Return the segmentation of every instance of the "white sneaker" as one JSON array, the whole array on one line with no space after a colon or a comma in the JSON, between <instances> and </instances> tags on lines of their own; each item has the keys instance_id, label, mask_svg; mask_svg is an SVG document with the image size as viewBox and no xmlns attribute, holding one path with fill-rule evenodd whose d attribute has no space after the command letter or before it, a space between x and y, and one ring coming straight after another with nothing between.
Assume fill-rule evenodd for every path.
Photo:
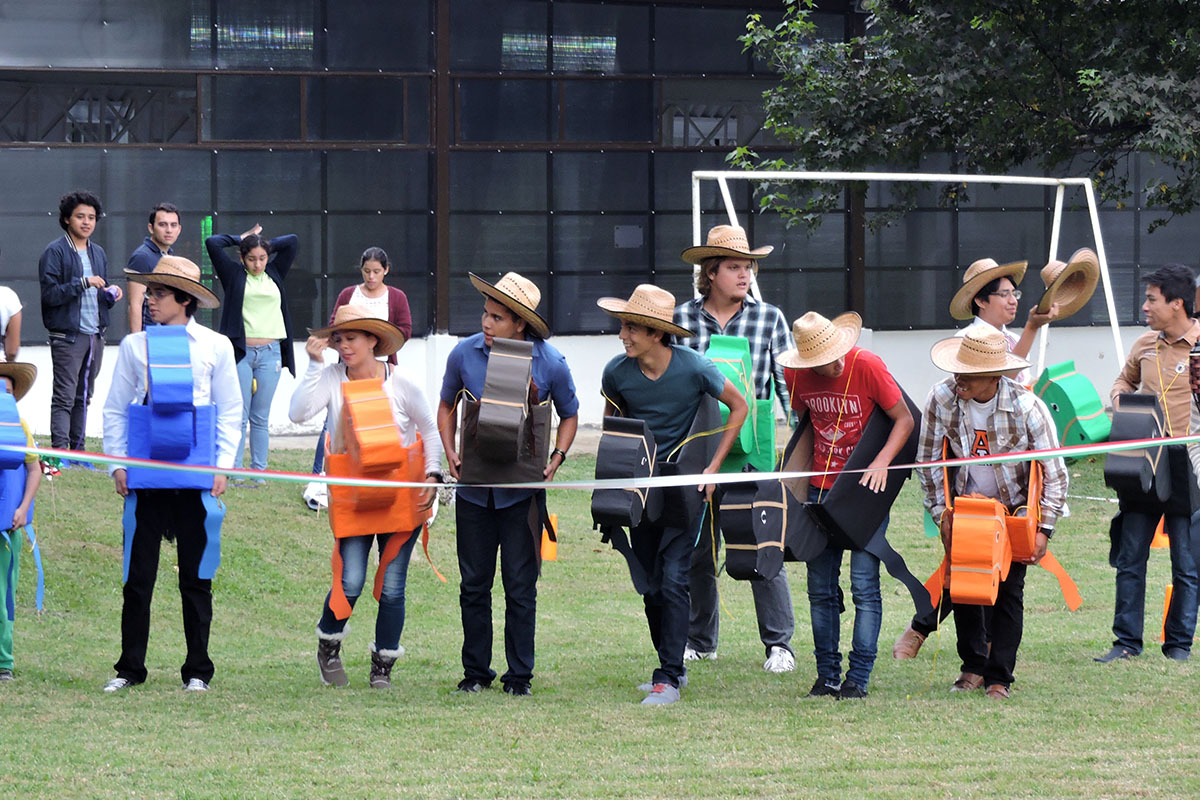
<instances>
[{"instance_id":1,"label":"white sneaker","mask_svg":"<svg viewBox=\"0 0 1200 800\"><path fill-rule=\"evenodd\" d=\"M103 688L104 693L113 693L132 687L134 684L127 679L118 677L107 682Z\"/></svg>"},{"instance_id":2,"label":"white sneaker","mask_svg":"<svg viewBox=\"0 0 1200 800\"><path fill-rule=\"evenodd\" d=\"M182 689L188 692L206 692L209 688L208 684L203 680L198 678L193 678L183 684Z\"/></svg>"},{"instance_id":3,"label":"white sneaker","mask_svg":"<svg viewBox=\"0 0 1200 800\"><path fill-rule=\"evenodd\" d=\"M717 651L698 651L689 645L685 647L683 658L684 662L702 660L717 660Z\"/></svg>"},{"instance_id":4,"label":"white sneaker","mask_svg":"<svg viewBox=\"0 0 1200 800\"><path fill-rule=\"evenodd\" d=\"M768 657L763 666L765 671L778 674L795 671L795 660L793 654L785 648L780 646L772 646Z\"/></svg>"}]
</instances>

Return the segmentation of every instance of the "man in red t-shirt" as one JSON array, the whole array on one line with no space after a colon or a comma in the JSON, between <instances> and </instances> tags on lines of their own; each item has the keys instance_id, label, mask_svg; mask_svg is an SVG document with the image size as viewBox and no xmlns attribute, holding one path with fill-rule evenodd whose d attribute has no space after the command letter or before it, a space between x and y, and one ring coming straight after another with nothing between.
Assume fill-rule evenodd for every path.
<instances>
[{"instance_id":1,"label":"man in red t-shirt","mask_svg":"<svg viewBox=\"0 0 1200 800\"><path fill-rule=\"evenodd\" d=\"M851 311L830 320L812 311L792 323L796 349L780 356L793 408L802 415L807 410L814 434L813 470L827 473L810 481L809 502L820 502L859 442L870 415L878 405L894 421L889 437L859 482L877 493L885 489L887 469L915 428L913 418L892 375L877 354L855 346L861 329L861 318ZM862 550L852 550L850 575L855 614L852 644L845 681L841 680L841 654L839 650L839 580L843 550L831 546L807 564L810 610L818 677L808 696L836 696L846 700L865 697L876 654L882 614L878 558ZM878 532L886 531L887 519L883 521Z\"/></svg>"}]
</instances>

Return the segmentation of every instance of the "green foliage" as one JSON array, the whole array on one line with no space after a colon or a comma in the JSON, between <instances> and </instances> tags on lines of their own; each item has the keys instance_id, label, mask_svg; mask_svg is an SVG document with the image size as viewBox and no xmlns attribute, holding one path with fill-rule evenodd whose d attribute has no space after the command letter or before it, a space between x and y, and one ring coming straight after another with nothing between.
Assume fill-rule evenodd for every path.
<instances>
[{"instance_id":1,"label":"green foliage","mask_svg":"<svg viewBox=\"0 0 1200 800\"><path fill-rule=\"evenodd\" d=\"M810 170L920 169L923 157L953 151L959 171L991 175L1033 169L1052 174L1090 174L1101 199L1123 204L1142 191L1145 206L1159 213L1150 230L1200 205L1200 172L1195 164L1200 143L1200 4L1179 0L1149 3L1102 0L897 0L872 2L865 32L848 42L815 41L809 0L789 0L783 22L772 27L751 15L742 43L779 72L779 85L765 92L766 127L795 149L791 158L764 160L745 148L731 153L730 162L743 168ZM819 224L819 215L839 206L841 186L827 184L798 197L790 187L766 186L760 195L761 207L778 211L791 223ZM1128 163L1134 153L1149 154L1153 172L1141 186L1130 186ZM899 210L911 207L917 186L900 183L892 198ZM943 188L942 201L949 204L963 196L964 186Z\"/></svg>"}]
</instances>

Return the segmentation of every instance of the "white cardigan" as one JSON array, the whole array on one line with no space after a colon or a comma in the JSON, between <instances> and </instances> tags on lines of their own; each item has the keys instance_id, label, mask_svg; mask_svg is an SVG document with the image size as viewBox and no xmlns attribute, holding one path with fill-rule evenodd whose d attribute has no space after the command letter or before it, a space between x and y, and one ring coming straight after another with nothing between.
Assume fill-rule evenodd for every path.
<instances>
[{"instance_id":1,"label":"white cardigan","mask_svg":"<svg viewBox=\"0 0 1200 800\"><path fill-rule=\"evenodd\" d=\"M436 422L421 389L394 367L390 367L390 377L383 379L383 390L390 400L392 413L404 446L414 444L418 430L423 440L426 468L426 472L441 472L443 448ZM345 364L340 363L328 365L310 359L307 369L291 398L289 416L292 421L299 423L311 419L323 409L327 410L331 453L345 453L345 448L341 428L341 414L343 402L341 384L347 380Z\"/></svg>"}]
</instances>

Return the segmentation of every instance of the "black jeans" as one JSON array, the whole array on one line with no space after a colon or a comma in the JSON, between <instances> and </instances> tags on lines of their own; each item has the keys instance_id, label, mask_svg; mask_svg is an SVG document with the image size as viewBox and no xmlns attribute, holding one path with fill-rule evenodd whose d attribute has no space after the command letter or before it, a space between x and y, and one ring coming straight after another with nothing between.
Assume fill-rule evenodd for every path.
<instances>
[{"instance_id":1,"label":"black jeans","mask_svg":"<svg viewBox=\"0 0 1200 800\"><path fill-rule=\"evenodd\" d=\"M500 556L501 574L505 595L505 652L508 670L501 678L504 684L529 685L533 675L537 582L540 566L529 521L532 497L505 508L496 509L490 492L488 506L484 507L460 498L456 501L456 540L461 579L460 604L463 633L462 660L465 678L488 685L497 675L490 667L493 640L491 602L498 549Z\"/></svg>"},{"instance_id":2,"label":"black jeans","mask_svg":"<svg viewBox=\"0 0 1200 800\"><path fill-rule=\"evenodd\" d=\"M687 641L690 615L689 575L695 533L674 528L664 528L652 523L644 523L630 530L631 549L647 574L649 587L643 599L646 617L652 641L659 658L659 667L654 670L652 682L669 684L678 688L684 672L683 655Z\"/></svg>"},{"instance_id":3,"label":"black jeans","mask_svg":"<svg viewBox=\"0 0 1200 800\"><path fill-rule=\"evenodd\" d=\"M55 337L50 340L53 372L53 385L51 407L51 444L53 448L82 450L85 436L86 412L94 391L94 384L102 362L104 343L102 335L77 333L73 343Z\"/></svg>"},{"instance_id":4,"label":"black jeans","mask_svg":"<svg viewBox=\"0 0 1200 800\"><path fill-rule=\"evenodd\" d=\"M1023 591L1027 565L1014 562L1011 566L1008 578L1001 582L996 603L992 606L957 604L953 607L963 671L982 675L986 685L999 684L1009 687L1013 681L1016 657L1023 633ZM992 644L988 649L988 635Z\"/></svg>"},{"instance_id":5,"label":"black jeans","mask_svg":"<svg viewBox=\"0 0 1200 800\"><path fill-rule=\"evenodd\" d=\"M162 538L175 539L178 549L178 577L187 653L181 672L183 683L195 678L210 682L214 673L214 666L208 655L208 644L212 613L211 581L198 578L198 570L207 539L205 528L206 511L200 497L201 490L141 489L137 491L136 528L131 547L129 575L124 587L121 627L122 653L114 667L118 676L136 683L145 682L147 675L145 661L150 625L151 601L158 570Z\"/></svg>"}]
</instances>

